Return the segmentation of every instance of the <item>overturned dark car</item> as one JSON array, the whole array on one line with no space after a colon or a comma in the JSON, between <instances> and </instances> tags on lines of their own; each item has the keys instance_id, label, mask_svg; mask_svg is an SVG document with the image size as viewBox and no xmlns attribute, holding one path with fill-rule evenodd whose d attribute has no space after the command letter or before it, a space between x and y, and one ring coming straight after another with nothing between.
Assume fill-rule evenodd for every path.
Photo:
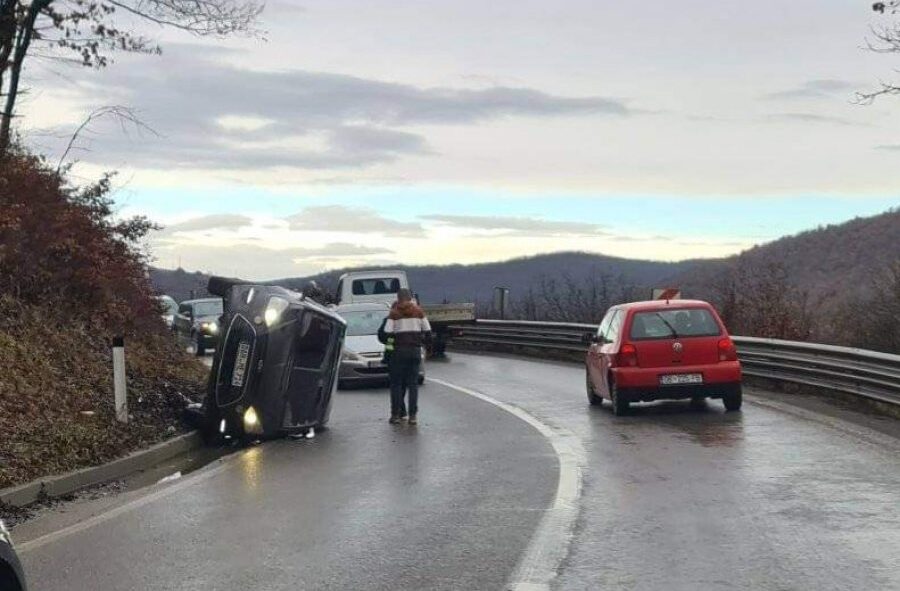
<instances>
[{"instance_id":1,"label":"overturned dark car","mask_svg":"<svg viewBox=\"0 0 900 591\"><path fill-rule=\"evenodd\" d=\"M215 352L201 419L204 434L210 442L225 437L252 439L304 433L310 429L324 426L328 421L339 368L346 323L331 311L301 294L280 287L247 283L213 276L209 282L208 291L224 299L224 312L221 318L221 341Z\"/></svg>"}]
</instances>

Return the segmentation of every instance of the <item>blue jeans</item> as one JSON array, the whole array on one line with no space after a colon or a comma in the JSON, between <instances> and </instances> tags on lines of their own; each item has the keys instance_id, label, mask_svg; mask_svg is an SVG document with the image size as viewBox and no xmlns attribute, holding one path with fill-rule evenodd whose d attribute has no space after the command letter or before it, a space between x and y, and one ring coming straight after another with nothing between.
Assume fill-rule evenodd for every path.
<instances>
[{"instance_id":1,"label":"blue jeans","mask_svg":"<svg viewBox=\"0 0 900 591\"><path fill-rule=\"evenodd\" d=\"M408 390L408 410L410 415L416 415L418 410L418 379L421 361L421 352L417 349L398 348L393 351L389 364L389 369L391 396L391 416L406 416L407 408L404 400Z\"/></svg>"}]
</instances>

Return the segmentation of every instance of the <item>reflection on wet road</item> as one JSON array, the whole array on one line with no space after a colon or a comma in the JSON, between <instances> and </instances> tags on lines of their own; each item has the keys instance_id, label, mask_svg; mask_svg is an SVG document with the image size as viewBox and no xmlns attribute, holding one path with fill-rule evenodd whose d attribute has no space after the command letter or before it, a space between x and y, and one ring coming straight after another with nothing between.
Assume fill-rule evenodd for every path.
<instances>
[{"instance_id":1,"label":"reflection on wet road","mask_svg":"<svg viewBox=\"0 0 900 591\"><path fill-rule=\"evenodd\" d=\"M431 364L430 374L519 406L549 424L563 427L579 436L587 453L578 529L555 587L561 589L636 589L659 590L740 589L900 589L900 456L897 441L881 437L877 444L809 416L755 402L751 395L742 413L725 413L717 400L695 408L685 401L638 406L630 416L614 417L607 406L590 408L585 398L583 369L572 365L459 354L448 364Z\"/></svg>"},{"instance_id":2,"label":"reflection on wet road","mask_svg":"<svg viewBox=\"0 0 900 591\"><path fill-rule=\"evenodd\" d=\"M117 589L503 589L555 497L561 457L541 433L518 417L457 390L434 382L422 389L422 425L393 428L386 423L387 395L383 389L339 392L330 428L311 442L276 441L235 454L221 463L182 478L167 496L152 498L69 536L45 542L23 556L34 590ZM695 407L686 402L641 405L625 418L587 404L581 367L502 357L454 354L450 361L429 363L429 376L491 397L516 408L577 442L583 477L574 532L552 589L610 589L667 591L900 589L900 441L861 424L804 410L749 391L742 413L725 413L717 400Z\"/></svg>"}]
</instances>

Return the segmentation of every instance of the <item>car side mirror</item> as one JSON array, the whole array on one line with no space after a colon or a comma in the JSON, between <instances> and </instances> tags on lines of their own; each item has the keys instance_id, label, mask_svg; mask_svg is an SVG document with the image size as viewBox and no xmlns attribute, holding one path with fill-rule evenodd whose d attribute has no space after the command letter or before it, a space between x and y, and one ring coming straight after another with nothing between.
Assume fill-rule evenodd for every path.
<instances>
[{"instance_id":1,"label":"car side mirror","mask_svg":"<svg viewBox=\"0 0 900 591\"><path fill-rule=\"evenodd\" d=\"M600 342L600 338L598 335L591 333L584 333L582 336L582 342L585 344L596 344Z\"/></svg>"}]
</instances>

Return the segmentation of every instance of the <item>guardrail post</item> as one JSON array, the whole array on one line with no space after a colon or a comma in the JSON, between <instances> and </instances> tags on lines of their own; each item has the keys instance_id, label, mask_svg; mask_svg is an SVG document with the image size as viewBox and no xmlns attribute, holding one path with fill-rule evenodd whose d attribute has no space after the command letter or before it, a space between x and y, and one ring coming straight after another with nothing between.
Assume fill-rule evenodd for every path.
<instances>
[{"instance_id":1,"label":"guardrail post","mask_svg":"<svg viewBox=\"0 0 900 591\"><path fill-rule=\"evenodd\" d=\"M124 423L128 423L127 394L125 360L124 337L118 336L113 339L112 355L113 365L114 399L115 411L117 421Z\"/></svg>"}]
</instances>

